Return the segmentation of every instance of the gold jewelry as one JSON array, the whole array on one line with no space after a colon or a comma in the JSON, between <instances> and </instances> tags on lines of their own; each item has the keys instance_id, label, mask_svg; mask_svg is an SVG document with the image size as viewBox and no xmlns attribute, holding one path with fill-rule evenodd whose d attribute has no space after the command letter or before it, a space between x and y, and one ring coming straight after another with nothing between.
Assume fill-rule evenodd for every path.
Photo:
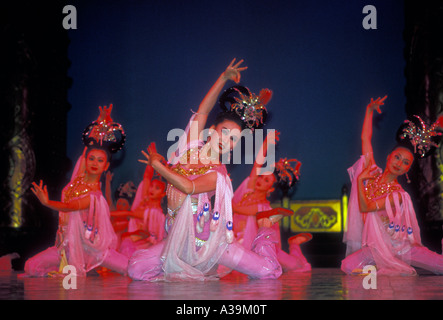
<instances>
[{"instance_id":1,"label":"gold jewelry","mask_svg":"<svg viewBox=\"0 0 443 320\"><path fill-rule=\"evenodd\" d=\"M187 151L180 159L178 163L172 170L183 176L198 175L204 174L208 171L215 167L214 160L216 159L207 156L208 152L208 148L210 148L210 144L205 144L201 149L197 148L192 148ZM200 162L208 163L208 165L203 165L199 167L186 169L182 167L182 163L196 164Z\"/></svg>"},{"instance_id":2,"label":"gold jewelry","mask_svg":"<svg viewBox=\"0 0 443 320\"><path fill-rule=\"evenodd\" d=\"M383 175L379 175L372 181L371 181L366 185L364 190L366 195L367 199L371 200L375 200L383 197L395 191L397 191L401 189L400 185L394 181L387 183L380 183L381 177Z\"/></svg>"},{"instance_id":3,"label":"gold jewelry","mask_svg":"<svg viewBox=\"0 0 443 320\"><path fill-rule=\"evenodd\" d=\"M83 175L76 178L67 186L63 192L64 192L64 198L63 202L67 203L68 202L74 199L86 194L95 189L97 189L99 182L92 183L88 183L84 181L84 177Z\"/></svg>"}]
</instances>

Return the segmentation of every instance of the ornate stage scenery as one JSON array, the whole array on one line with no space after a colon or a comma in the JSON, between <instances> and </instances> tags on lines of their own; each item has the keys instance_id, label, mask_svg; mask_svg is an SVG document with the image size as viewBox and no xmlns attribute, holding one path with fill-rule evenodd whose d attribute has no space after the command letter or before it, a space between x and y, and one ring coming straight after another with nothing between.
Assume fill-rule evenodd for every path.
<instances>
[{"instance_id":1,"label":"ornate stage scenery","mask_svg":"<svg viewBox=\"0 0 443 320\"><path fill-rule=\"evenodd\" d=\"M362 128L366 105L374 98L387 96L380 115L375 111L372 139L375 162L383 169L395 144L395 136L404 119L418 115L425 123L432 124L443 115L443 3L439 1L360 0L354 1L266 1L116 1L40 1L21 0L1 3L1 93L0 142L2 150L0 188L0 300L174 300L166 314L212 316L254 314L268 317L290 306L271 303L277 300L443 300L443 277L417 265L414 276L377 274L376 266L351 275L342 271L342 262L348 253L344 237L348 230L348 216L352 186L348 170L360 158L362 147ZM147 176L146 163L154 164L154 152L146 148L155 141L158 153L166 158L171 146L179 140L169 136L173 129L184 130L191 116L199 117L198 108L206 93L234 58L238 59L231 68L241 73L241 85L259 94L261 88L272 89L272 99L263 103L268 113L263 129L264 134L276 129L278 137L272 150L275 161L297 158L298 168L276 166L275 185L265 196L271 208L290 213L277 222L282 252L290 253L294 236L305 235L298 252L310 266L308 270L286 270L275 279L254 279L239 271L225 272L218 268L222 279L203 281L139 281L100 265L78 278L61 266L57 276L30 276L24 268L28 260L59 241L58 231L63 219L56 210L42 204L32 183L43 181L50 199L61 201L62 189L69 184L89 133L84 129L99 116L99 108L112 105L112 120L124 128L125 134L120 151L113 153L108 171L98 178L98 189L108 201L115 232L119 237L130 229L116 230L119 223L128 224L128 218L112 216L113 206L117 206L118 185L133 189L132 202L138 186ZM437 255L442 255L443 235L443 143L437 142L431 155L414 162L407 175L399 177L398 182L410 196L420 231L421 244ZM223 189L226 196L233 194L250 175L260 145L256 141L252 152L248 151L247 138L240 138L241 162L234 163L236 148L232 152L226 175L232 183L232 189ZM166 199L171 191L167 187L158 205L162 218L177 224L176 213L170 214ZM229 203L236 240L243 245L247 238L237 238L235 196ZM198 183L191 182L186 193L192 195L200 189ZM207 120L212 124L220 108L217 103ZM150 228L145 248L155 246ZM137 232L127 237L135 242L145 235ZM167 181L156 172L153 179ZM226 224L228 238L233 227ZM237 83L228 81L223 90ZM116 201L110 205L108 194Z\"/></svg>"}]
</instances>

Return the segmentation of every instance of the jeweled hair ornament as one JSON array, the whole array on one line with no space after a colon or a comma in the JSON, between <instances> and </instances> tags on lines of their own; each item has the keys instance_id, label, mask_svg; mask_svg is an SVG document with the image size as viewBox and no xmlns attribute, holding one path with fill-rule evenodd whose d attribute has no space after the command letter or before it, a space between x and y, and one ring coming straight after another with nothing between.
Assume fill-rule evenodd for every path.
<instances>
[{"instance_id":1,"label":"jeweled hair ornament","mask_svg":"<svg viewBox=\"0 0 443 320\"><path fill-rule=\"evenodd\" d=\"M258 96L253 93L247 88L243 86L233 86L235 87L228 88L219 99L220 105L224 111L228 111L235 112L250 130L261 127L265 123L267 116L267 111L266 106L272 97L272 91L268 89L262 89ZM230 103L230 108L226 107L226 102Z\"/></svg>"},{"instance_id":2,"label":"jeweled hair ornament","mask_svg":"<svg viewBox=\"0 0 443 320\"><path fill-rule=\"evenodd\" d=\"M128 182L120 184L115 193L116 198L125 198L131 201L134 199L137 191L137 189L132 181L128 181Z\"/></svg>"},{"instance_id":3,"label":"jeweled hair ornament","mask_svg":"<svg viewBox=\"0 0 443 320\"><path fill-rule=\"evenodd\" d=\"M100 114L97 120L88 125L83 132L82 138L85 145L88 146L97 145L102 146L108 148L111 153L115 153L123 148L126 139L126 135L122 126L118 123L113 121L110 115L113 105L111 104L107 109L105 105L103 108L99 107L100 111Z\"/></svg>"},{"instance_id":4,"label":"jeweled hair ornament","mask_svg":"<svg viewBox=\"0 0 443 320\"><path fill-rule=\"evenodd\" d=\"M279 184L284 184L289 188L293 186L299 179L300 173L300 168L302 163L296 159L281 158L275 165L276 174Z\"/></svg>"},{"instance_id":5,"label":"jeweled hair ornament","mask_svg":"<svg viewBox=\"0 0 443 320\"><path fill-rule=\"evenodd\" d=\"M402 129L402 133L400 135L400 139L409 139L414 148L414 153L418 154L420 157L424 157L430 151L432 147L436 147L439 145L431 139L442 135L442 133L436 130L439 126L438 121L429 126L418 116L414 115L418 119L419 125L410 120L405 120L406 126Z\"/></svg>"}]
</instances>

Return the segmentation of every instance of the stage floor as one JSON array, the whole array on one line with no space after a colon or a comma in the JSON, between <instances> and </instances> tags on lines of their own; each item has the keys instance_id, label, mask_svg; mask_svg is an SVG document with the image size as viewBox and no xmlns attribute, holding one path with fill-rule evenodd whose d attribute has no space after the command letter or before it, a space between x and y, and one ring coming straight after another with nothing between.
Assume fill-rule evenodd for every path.
<instances>
[{"instance_id":1,"label":"stage floor","mask_svg":"<svg viewBox=\"0 0 443 320\"><path fill-rule=\"evenodd\" d=\"M410 277L393 277L377 276L375 289L365 289L363 284L364 276L350 276L335 268L314 268L311 273L284 273L278 280L250 280L245 276L235 272L218 281L204 282L149 282L133 281L129 278L113 273L97 274L82 278L77 278L77 289L64 289L62 278L26 278L18 277L19 272L9 271L0 272L0 300L188 300L296 300L443 300L443 277L420 271L418 276Z\"/></svg>"}]
</instances>

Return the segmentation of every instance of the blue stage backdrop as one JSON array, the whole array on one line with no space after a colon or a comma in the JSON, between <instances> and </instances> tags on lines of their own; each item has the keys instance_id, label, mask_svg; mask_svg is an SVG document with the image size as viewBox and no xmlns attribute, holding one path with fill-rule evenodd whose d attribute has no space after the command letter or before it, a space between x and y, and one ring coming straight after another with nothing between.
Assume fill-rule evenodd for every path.
<instances>
[{"instance_id":1,"label":"blue stage backdrop","mask_svg":"<svg viewBox=\"0 0 443 320\"><path fill-rule=\"evenodd\" d=\"M261 88L271 88L275 94L267 107L272 116L264 129L276 129L281 132L276 157L296 158L302 162L300 181L292 199L324 199L340 197L342 186L348 182L347 168L359 158L361 147L360 136L365 107L371 97L388 95L382 115L376 124L373 139L376 159L381 166L385 166L385 157L394 144L394 134L405 117L403 30L404 22L403 2L398 0L336 0L311 1L305 0L273 1L154 1L107 1L71 1L77 10L77 29L70 30L69 58L72 64L68 73L74 82L69 92L69 101L72 106L68 116L68 155L73 163L82 152L81 135L83 128L98 116L98 106L114 104L112 117L125 127L127 135L126 150L115 158L113 186L129 180L139 183L145 167L137 161L141 156L140 150L145 149L152 140L156 142L160 153L164 155L174 142L167 141L167 133L174 128L184 128L189 118L213 83L233 58L242 58L249 69L242 73L242 84L258 94ZM251 165L229 166L234 188L250 173ZM367 15L362 9L369 4L376 8L377 29L364 29L362 22Z\"/></svg>"}]
</instances>

